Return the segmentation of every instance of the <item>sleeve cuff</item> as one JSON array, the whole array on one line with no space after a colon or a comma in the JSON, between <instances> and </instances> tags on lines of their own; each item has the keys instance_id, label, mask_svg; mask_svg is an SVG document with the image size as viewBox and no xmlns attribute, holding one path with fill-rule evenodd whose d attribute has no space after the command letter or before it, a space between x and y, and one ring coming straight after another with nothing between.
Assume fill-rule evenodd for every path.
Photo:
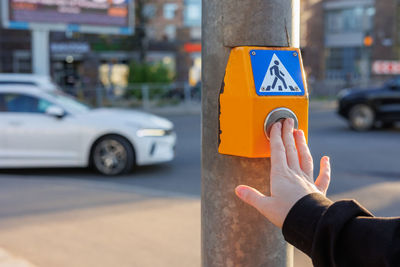
<instances>
[{"instance_id":1,"label":"sleeve cuff","mask_svg":"<svg viewBox=\"0 0 400 267\"><path fill-rule=\"evenodd\" d=\"M319 193L312 193L301 198L290 210L284 222L282 230L285 240L299 249L311 257L311 255L313 240L317 225L321 217L328 209L333 202L321 194Z\"/></svg>"}]
</instances>

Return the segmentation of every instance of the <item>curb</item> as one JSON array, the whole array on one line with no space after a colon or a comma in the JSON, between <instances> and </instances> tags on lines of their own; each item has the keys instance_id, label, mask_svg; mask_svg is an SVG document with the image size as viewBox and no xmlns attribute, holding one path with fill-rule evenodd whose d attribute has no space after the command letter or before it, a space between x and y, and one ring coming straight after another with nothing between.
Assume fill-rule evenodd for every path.
<instances>
[{"instance_id":1,"label":"curb","mask_svg":"<svg viewBox=\"0 0 400 267\"><path fill-rule=\"evenodd\" d=\"M186 115L197 115L201 114L201 104L197 103L192 105L183 105L164 107L157 107L146 110L142 109L143 111L152 113L158 115L163 116ZM319 111L332 110L336 109L337 105L336 100L310 100L309 103L310 110L315 111Z\"/></svg>"},{"instance_id":2,"label":"curb","mask_svg":"<svg viewBox=\"0 0 400 267\"><path fill-rule=\"evenodd\" d=\"M333 100L310 100L309 105L310 110L313 111L318 111L335 110L337 107L337 101Z\"/></svg>"},{"instance_id":3,"label":"curb","mask_svg":"<svg viewBox=\"0 0 400 267\"><path fill-rule=\"evenodd\" d=\"M194 104L192 105L183 105L167 107L152 108L147 110L142 110L144 111L163 116L180 115L199 115L201 112L201 105L199 104Z\"/></svg>"}]
</instances>

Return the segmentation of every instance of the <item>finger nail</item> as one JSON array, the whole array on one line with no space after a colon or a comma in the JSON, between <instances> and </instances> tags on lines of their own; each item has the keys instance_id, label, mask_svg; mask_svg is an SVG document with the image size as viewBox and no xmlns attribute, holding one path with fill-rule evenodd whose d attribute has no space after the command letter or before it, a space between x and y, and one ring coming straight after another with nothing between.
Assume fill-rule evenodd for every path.
<instances>
[{"instance_id":1,"label":"finger nail","mask_svg":"<svg viewBox=\"0 0 400 267\"><path fill-rule=\"evenodd\" d=\"M329 163L330 162L330 158L328 156L324 156L322 160L326 163Z\"/></svg>"},{"instance_id":2,"label":"finger nail","mask_svg":"<svg viewBox=\"0 0 400 267\"><path fill-rule=\"evenodd\" d=\"M244 196L243 195L243 187L239 186L238 185L235 189L236 194L240 197Z\"/></svg>"},{"instance_id":3,"label":"finger nail","mask_svg":"<svg viewBox=\"0 0 400 267\"><path fill-rule=\"evenodd\" d=\"M280 121L276 123L276 127L279 129L283 128L282 127L282 123Z\"/></svg>"}]
</instances>

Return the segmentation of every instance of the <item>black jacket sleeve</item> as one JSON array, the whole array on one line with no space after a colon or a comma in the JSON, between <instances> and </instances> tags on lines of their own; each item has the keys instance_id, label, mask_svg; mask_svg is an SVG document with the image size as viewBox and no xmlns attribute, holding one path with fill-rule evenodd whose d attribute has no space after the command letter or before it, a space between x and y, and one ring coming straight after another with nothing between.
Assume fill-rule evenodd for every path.
<instances>
[{"instance_id":1,"label":"black jacket sleeve","mask_svg":"<svg viewBox=\"0 0 400 267\"><path fill-rule=\"evenodd\" d=\"M347 200L339 201L334 203L320 194L315 193L306 196L299 200L292 208L287 216L283 225L283 234L286 240L311 257L315 267L327 267L358 266L363 267L396 266L400 266L400 218L377 218L353 200Z\"/></svg>"}]
</instances>

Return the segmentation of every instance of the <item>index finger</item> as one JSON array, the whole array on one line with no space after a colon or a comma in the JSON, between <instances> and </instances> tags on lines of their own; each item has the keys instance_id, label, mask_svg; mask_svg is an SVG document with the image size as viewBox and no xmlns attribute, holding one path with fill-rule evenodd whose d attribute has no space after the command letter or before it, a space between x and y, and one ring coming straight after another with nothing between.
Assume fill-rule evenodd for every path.
<instances>
[{"instance_id":1,"label":"index finger","mask_svg":"<svg viewBox=\"0 0 400 267\"><path fill-rule=\"evenodd\" d=\"M274 170L281 169L287 165L286 153L284 145L282 139L282 123L280 122L276 122L272 127L270 134L270 140L271 162L271 169Z\"/></svg>"}]
</instances>

